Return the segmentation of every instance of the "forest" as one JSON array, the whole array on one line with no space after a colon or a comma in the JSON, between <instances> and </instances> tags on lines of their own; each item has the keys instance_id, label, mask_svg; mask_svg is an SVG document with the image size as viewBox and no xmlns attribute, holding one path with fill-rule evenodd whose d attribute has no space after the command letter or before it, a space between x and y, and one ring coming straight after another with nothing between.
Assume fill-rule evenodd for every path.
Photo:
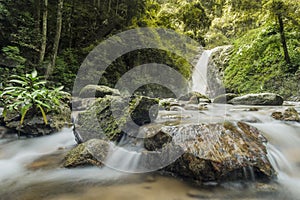
<instances>
[{"instance_id":1,"label":"forest","mask_svg":"<svg viewBox=\"0 0 300 200\"><path fill-rule=\"evenodd\" d=\"M88 53L104 40L118 33L140 27L160 27L170 29L190 37L195 40L206 49L211 49L218 46L233 45L224 63L224 83L227 92L242 94L254 92L275 92L287 98L299 96L300 60L300 0L294 0L187 0L55 0L23 0L19 1L9 0L0 0L0 59L1 87L5 86L6 80L13 74L19 75L30 73L35 69L39 75L44 75L49 86L64 86L64 91L71 92L78 69ZM188 65L179 57L168 52L155 49L144 49L131 52L114 61L100 81L102 85L114 86L116 80L122 76L125 72L137 65L151 62L164 63L179 71L188 79L191 75L192 67Z\"/></svg>"}]
</instances>

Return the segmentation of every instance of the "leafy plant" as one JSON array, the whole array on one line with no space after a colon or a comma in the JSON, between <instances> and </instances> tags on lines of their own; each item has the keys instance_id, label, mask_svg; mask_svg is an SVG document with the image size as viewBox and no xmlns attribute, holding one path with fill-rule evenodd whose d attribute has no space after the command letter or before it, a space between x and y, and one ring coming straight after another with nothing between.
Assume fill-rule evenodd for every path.
<instances>
[{"instance_id":1,"label":"leafy plant","mask_svg":"<svg viewBox=\"0 0 300 200\"><path fill-rule=\"evenodd\" d=\"M37 75L37 71L34 71L30 74L26 74L25 76L13 75L10 78L8 82L9 86L4 88L3 92L0 97L4 103L4 110L3 114L5 117L8 111L16 111L20 113L21 117L20 124L22 125L24 121L26 114L31 110L34 112L40 111L43 117L44 123L48 125L48 121L46 115L47 112L57 110L60 104L60 100L63 96L62 87L51 89L46 88L46 81L41 80L42 78Z\"/></svg>"}]
</instances>

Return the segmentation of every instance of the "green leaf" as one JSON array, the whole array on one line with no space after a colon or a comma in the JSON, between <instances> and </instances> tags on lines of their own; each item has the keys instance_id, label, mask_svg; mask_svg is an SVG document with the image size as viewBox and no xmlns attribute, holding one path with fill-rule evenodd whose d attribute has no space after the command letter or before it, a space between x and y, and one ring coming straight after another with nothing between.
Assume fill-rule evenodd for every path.
<instances>
[{"instance_id":1,"label":"green leaf","mask_svg":"<svg viewBox=\"0 0 300 200\"><path fill-rule=\"evenodd\" d=\"M29 111L32 106L32 104L28 104L28 105L22 107L21 110L21 116L20 125L22 125L24 121L26 115L28 111L28 109Z\"/></svg>"},{"instance_id":2,"label":"green leaf","mask_svg":"<svg viewBox=\"0 0 300 200\"><path fill-rule=\"evenodd\" d=\"M34 70L31 75L32 75L32 78L36 78L37 76L37 72L38 71Z\"/></svg>"},{"instance_id":3,"label":"green leaf","mask_svg":"<svg viewBox=\"0 0 300 200\"><path fill-rule=\"evenodd\" d=\"M41 111L45 124L47 125L48 123L47 117L43 108L39 105L38 106Z\"/></svg>"},{"instance_id":4,"label":"green leaf","mask_svg":"<svg viewBox=\"0 0 300 200\"><path fill-rule=\"evenodd\" d=\"M22 85L26 85L27 83L25 81L13 79L14 80L9 80L10 83L16 83Z\"/></svg>"},{"instance_id":5,"label":"green leaf","mask_svg":"<svg viewBox=\"0 0 300 200\"><path fill-rule=\"evenodd\" d=\"M47 104L39 100L35 100L36 103L38 103L38 106L42 106L46 108L50 109L50 105Z\"/></svg>"}]
</instances>

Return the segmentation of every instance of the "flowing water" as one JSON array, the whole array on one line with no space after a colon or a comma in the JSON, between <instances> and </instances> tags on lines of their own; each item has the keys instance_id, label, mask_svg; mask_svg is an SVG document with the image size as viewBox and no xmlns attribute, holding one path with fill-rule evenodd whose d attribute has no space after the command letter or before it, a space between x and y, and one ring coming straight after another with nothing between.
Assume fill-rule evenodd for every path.
<instances>
[{"instance_id":1,"label":"flowing water","mask_svg":"<svg viewBox=\"0 0 300 200\"><path fill-rule=\"evenodd\" d=\"M207 86L207 72L208 72L207 68L210 57L213 50L205 50L202 54L195 67L192 77L192 91L194 91L198 92L202 94L206 94L208 89Z\"/></svg>"},{"instance_id":2,"label":"flowing water","mask_svg":"<svg viewBox=\"0 0 300 200\"><path fill-rule=\"evenodd\" d=\"M200 187L179 179L157 173L131 174L120 172L107 167L102 168L66 169L59 167L64 153L75 145L74 137L70 128L53 135L40 138L18 140L14 139L0 139L0 199L98 199L196 199L299 199L300 195L300 124L295 122L285 122L273 120L269 115L274 111L282 110L286 107L256 107L259 111L249 111L251 106L212 105L208 105L208 111L184 111L189 121L198 121L206 120L215 121L237 119L245 121L260 129L268 139L270 143L268 146L269 158L278 172L278 179L275 183L263 185L253 182L248 185L248 181L225 183L218 185L214 183L209 183ZM112 163L127 163L129 168L134 167L135 154L129 158L121 157L122 153L114 152L110 158ZM175 115L177 112L171 113L161 112L157 121L171 120L166 115ZM300 104L295 106L300 112ZM275 192L272 187L278 187ZM245 169L248 174L252 171Z\"/></svg>"}]
</instances>

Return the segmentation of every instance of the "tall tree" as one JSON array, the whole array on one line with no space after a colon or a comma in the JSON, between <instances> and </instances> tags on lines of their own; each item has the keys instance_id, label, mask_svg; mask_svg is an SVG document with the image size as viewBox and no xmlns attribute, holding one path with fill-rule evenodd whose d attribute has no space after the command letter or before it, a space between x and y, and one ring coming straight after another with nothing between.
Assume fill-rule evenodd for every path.
<instances>
[{"instance_id":1,"label":"tall tree","mask_svg":"<svg viewBox=\"0 0 300 200\"><path fill-rule=\"evenodd\" d=\"M289 54L287 45L285 33L284 22L283 20L284 14L287 10L287 7L282 0L271 0L271 1L269 4L270 10L272 14L276 17L277 22L279 26L279 32L281 40L281 44L283 49L284 57L287 64L289 65L291 64L291 60Z\"/></svg>"},{"instance_id":2,"label":"tall tree","mask_svg":"<svg viewBox=\"0 0 300 200\"><path fill-rule=\"evenodd\" d=\"M54 40L52 52L51 61L48 65L46 73L46 78L48 78L52 73L55 66L58 50L61 35L62 23L62 18L63 4L63 0L58 0L57 13L57 19L56 32Z\"/></svg>"},{"instance_id":3,"label":"tall tree","mask_svg":"<svg viewBox=\"0 0 300 200\"><path fill-rule=\"evenodd\" d=\"M43 63L45 55L47 42L47 26L48 10L48 0L44 0L43 3L43 10L42 27L42 36L40 52L39 64L41 65Z\"/></svg>"}]
</instances>

